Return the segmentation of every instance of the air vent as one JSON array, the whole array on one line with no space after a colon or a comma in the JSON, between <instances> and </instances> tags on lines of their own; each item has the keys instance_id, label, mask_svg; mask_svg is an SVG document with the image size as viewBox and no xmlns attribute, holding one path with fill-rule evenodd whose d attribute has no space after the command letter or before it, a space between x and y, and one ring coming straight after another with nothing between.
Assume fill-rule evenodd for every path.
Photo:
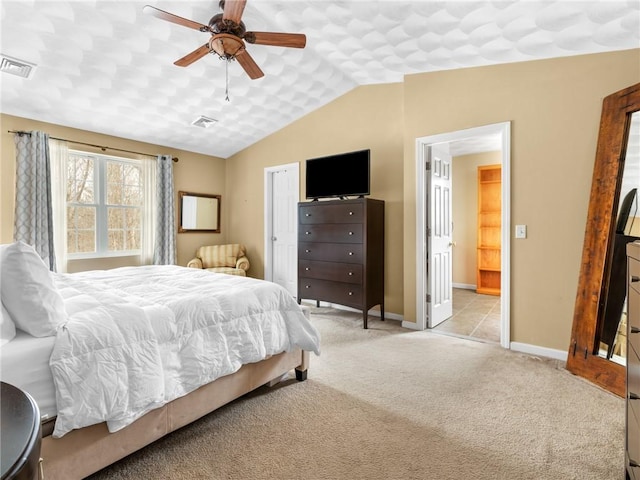
<instances>
[{"instance_id":1,"label":"air vent","mask_svg":"<svg viewBox=\"0 0 640 480\"><path fill-rule=\"evenodd\" d=\"M36 66L36 65L4 55L5 54L0 54L0 71L18 76L25 78L28 78Z\"/></svg>"},{"instance_id":2,"label":"air vent","mask_svg":"<svg viewBox=\"0 0 640 480\"><path fill-rule=\"evenodd\" d=\"M209 128L214 125L217 121L218 120L208 117L204 116L200 116L195 120L191 123L192 125L204 128Z\"/></svg>"}]
</instances>

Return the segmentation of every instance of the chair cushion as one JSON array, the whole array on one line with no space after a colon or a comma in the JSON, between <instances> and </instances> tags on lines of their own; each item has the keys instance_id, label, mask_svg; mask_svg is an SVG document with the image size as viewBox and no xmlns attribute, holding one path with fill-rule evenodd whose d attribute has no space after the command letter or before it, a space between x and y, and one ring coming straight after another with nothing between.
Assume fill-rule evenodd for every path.
<instances>
[{"instance_id":1,"label":"chair cushion","mask_svg":"<svg viewBox=\"0 0 640 480\"><path fill-rule=\"evenodd\" d=\"M207 269L219 267L231 267L235 269L237 258L245 255L245 246L238 244L228 244L224 245L203 246L198 249L196 256L202 259L203 268Z\"/></svg>"},{"instance_id":2,"label":"chair cushion","mask_svg":"<svg viewBox=\"0 0 640 480\"><path fill-rule=\"evenodd\" d=\"M205 270L210 271L216 273L221 273L225 274L242 276L246 276L246 274L245 270L239 268L223 267L218 267L214 268L209 268Z\"/></svg>"}]
</instances>

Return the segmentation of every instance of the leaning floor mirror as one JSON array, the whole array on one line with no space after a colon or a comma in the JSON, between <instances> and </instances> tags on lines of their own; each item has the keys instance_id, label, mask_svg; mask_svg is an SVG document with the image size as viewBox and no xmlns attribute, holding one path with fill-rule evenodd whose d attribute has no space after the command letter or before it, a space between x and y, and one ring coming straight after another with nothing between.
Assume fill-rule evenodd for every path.
<instances>
[{"instance_id":1,"label":"leaning floor mirror","mask_svg":"<svg viewBox=\"0 0 640 480\"><path fill-rule=\"evenodd\" d=\"M625 353L622 341L626 331L626 243L640 238L640 221L638 210L638 191L640 187L640 83L605 97L603 104L587 219L572 331L567 362L567 369L620 396L625 396Z\"/></svg>"}]
</instances>

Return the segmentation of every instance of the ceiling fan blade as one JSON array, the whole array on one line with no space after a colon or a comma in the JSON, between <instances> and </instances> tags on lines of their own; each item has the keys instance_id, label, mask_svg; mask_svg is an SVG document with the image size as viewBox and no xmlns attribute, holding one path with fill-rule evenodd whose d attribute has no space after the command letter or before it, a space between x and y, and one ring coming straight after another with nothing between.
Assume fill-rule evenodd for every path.
<instances>
[{"instance_id":1,"label":"ceiling fan blade","mask_svg":"<svg viewBox=\"0 0 640 480\"><path fill-rule=\"evenodd\" d=\"M210 52L209 42L192 52L181 58L174 63L176 66L185 67L190 65L196 61L203 57Z\"/></svg>"},{"instance_id":2,"label":"ceiling fan blade","mask_svg":"<svg viewBox=\"0 0 640 480\"><path fill-rule=\"evenodd\" d=\"M256 79L264 76L264 74L247 51L243 49L234 56L251 79Z\"/></svg>"},{"instance_id":3,"label":"ceiling fan blade","mask_svg":"<svg viewBox=\"0 0 640 480\"><path fill-rule=\"evenodd\" d=\"M143 12L150 15L163 20L190 28L205 32L211 31L210 30L209 26L190 20L184 18L159 9L149 5L143 6Z\"/></svg>"},{"instance_id":4,"label":"ceiling fan blade","mask_svg":"<svg viewBox=\"0 0 640 480\"><path fill-rule=\"evenodd\" d=\"M303 34L266 32L246 32L243 39L248 42L254 44L276 46L283 47L304 48L306 44L306 36Z\"/></svg>"},{"instance_id":5,"label":"ceiling fan blade","mask_svg":"<svg viewBox=\"0 0 640 480\"><path fill-rule=\"evenodd\" d=\"M241 18L246 4L246 0L224 0L223 20L229 20L237 24L240 24Z\"/></svg>"}]
</instances>

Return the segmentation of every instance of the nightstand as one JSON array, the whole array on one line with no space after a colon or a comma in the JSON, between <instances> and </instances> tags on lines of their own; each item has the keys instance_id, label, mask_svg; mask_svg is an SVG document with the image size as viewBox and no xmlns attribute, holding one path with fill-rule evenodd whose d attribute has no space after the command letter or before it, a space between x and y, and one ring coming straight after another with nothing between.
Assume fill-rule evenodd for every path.
<instances>
[{"instance_id":1,"label":"nightstand","mask_svg":"<svg viewBox=\"0 0 640 480\"><path fill-rule=\"evenodd\" d=\"M33 399L29 394L10 384L0 382L0 434L1 456L0 467L2 480L37 480L39 476L39 468L41 437L41 429L39 408Z\"/></svg>"}]
</instances>

